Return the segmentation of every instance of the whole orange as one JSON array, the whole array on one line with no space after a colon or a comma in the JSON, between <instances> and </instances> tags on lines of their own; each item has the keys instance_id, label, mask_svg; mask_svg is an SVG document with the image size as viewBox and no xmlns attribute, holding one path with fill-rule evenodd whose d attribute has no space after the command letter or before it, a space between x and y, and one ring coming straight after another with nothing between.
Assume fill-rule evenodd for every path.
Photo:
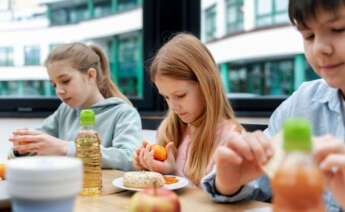
<instances>
[{"instance_id":1,"label":"whole orange","mask_svg":"<svg viewBox=\"0 0 345 212\"><path fill-rule=\"evenodd\" d=\"M167 159L167 153L166 149L162 146L157 144L154 144L150 146L150 151L154 150L154 159L158 160L163 161Z\"/></svg>"}]
</instances>

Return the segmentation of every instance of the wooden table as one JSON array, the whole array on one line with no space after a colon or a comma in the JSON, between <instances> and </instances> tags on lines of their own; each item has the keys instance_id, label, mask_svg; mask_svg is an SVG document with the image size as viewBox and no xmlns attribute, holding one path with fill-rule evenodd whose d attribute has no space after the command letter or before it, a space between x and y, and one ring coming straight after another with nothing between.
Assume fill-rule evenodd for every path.
<instances>
[{"instance_id":1,"label":"wooden table","mask_svg":"<svg viewBox=\"0 0 345 212\"><path fill-rule=\"evenodd\" d=\"M75 207L75 212L105 212L124 211L128 211L131 196L135 193L130 191L125 191L118 189L112 185L112 180L123 175L123 171L111 170L103 170L103 195L96 197L88 197L78 196ZM269 207L270 204L254 201L244 201L240 203L232 204L218 204L210 200L204 192L200 189L184 188L176 191L179 197L182 209L182 211L195 211L199 212L234 211L234 212L247 210L249 209L263 207Z\"/></svg>"}]
</instances>

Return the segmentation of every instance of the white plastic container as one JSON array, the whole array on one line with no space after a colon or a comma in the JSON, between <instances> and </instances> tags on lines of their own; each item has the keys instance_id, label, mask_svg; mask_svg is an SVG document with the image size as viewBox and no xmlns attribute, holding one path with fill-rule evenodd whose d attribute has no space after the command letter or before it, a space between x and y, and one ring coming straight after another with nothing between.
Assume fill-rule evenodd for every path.
<instances>
[{"instance_id":1,"label":"white plastic container","mask_svg":"<svg viewBox=\"0 0 345 212\"><path fill-rule=\"evenodd\" d=\"M8 182L7 189L12 201L12 208L14 212L58 212L62 211L67 212L73 212L75 199L82 187L83 177L82 163L80 159L58 156L39 156L35 157L28 157L9 160L6 171L6 178Z\"/></svg>"}]
</instances>

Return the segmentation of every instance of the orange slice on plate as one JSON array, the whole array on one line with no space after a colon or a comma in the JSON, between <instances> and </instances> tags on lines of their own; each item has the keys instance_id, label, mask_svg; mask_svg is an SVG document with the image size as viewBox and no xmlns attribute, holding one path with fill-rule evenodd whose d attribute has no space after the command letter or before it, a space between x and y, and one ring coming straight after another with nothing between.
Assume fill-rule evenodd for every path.
<instances>
[{"instance_id":1,"label":"orange slice on plate","mask_svg":"<svg viewBox=\"0 0 345 212\"><path fill-rule=\"evenodd\" d=\"M163 176L164 178L165 184L170 184L177 183L179 180L175 177L171 177Z\"/></svg>"}]
</instances>

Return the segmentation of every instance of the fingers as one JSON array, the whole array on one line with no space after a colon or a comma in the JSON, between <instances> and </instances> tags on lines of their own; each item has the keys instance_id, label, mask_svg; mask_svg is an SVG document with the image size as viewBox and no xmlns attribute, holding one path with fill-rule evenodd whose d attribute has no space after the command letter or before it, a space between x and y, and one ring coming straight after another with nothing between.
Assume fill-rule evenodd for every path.
<instances>
[{"instance_id":1,"label":"fingers","mask_svg":"<svg viewBox=\"0 0 345 212\"><path fill-rule=\"evenodd\" d=\"M21 129L17 129L11 133L16 136L17 135L37 135L41 133L40 131L35 130L31 130L27 128L19 128Z\"/></svg>"},{"instance_id":2,"label":"fingers","mask_svg":"<svg viewBox=\"0 0 345 212\"><path fill-rule=\"evenodd\" d=\"M145 168L140 164L138 156L136 151L135 150L132 154L132 163L134 168L138 170L142 170Z\"/></svg>"},{"instance_id":3,"label":"fingers","mask_svg":"<svg viewBox=\"0 0 345 212\"><path fill-rule=\"evenodd\" d=\"M9 142L10 141L14 143L20 144L24 143L23 144L27 143L31 142L29 143L40 141L40 137L35 135L23 135L21 136L16 136L9 138Z\"/></svg>"},{"instance_id":4,"label":"fingers","mask_svg":"<svg viewBox=\"0 0 345 212\"><path fill-rule=\"evenodd\" d=\"M320 164L320 168L322 171L331 172L335 172L338 170L345 170L345 155L343 154L330 154L332 155L328 155Z\"/></svg>"},{"instance_id":5,"label":"fingers","mask_svg":"<svg viewBox=\"0 0 345 212\"><path fill-rule=\"evenodd\" d=\"M329 135L325 135L327 136L318 137L313 139L314 148L313 151L314 160L315 160L317 164L320 164L328 155L333 154L345 154L345 144L341 141Z\"/></svg>"},{"instance_id":6,"label":"fingers","mask_svg":"<svg viewBox=\"0 0 345 212\"><path fill-rule=\"evenodd\" d=\"M175 153L174 155L175 151L175 147L173 142L169 142L166 146L165 149L166 147L167 155L167 159L170 160L174 160L175 162Z\"/></svg>"},{"instance_id":7,"label":"fingers","mask_svg":"<svg viewBox=\"0 0 345 212\"><path fill-rule=\"evenodd\" d=\"M238 153L241 158L241 156L248 160L253 160L254 157L251 151L251 149L249 145L244 138L243 134L241 134L234 132L233 134L232 132L228 138L228 141L226 145L228 147Z\"/></svg>"},{"instance_id":8,"label":"fingers","mask_svg":"<svg viewBox=\"0 0 345 212\"><path fill-rule=\"evenodd\" d=\"M217 167L221 167L221 165L226 163L241 164L242 161L242 157L236 153L236 152L231 149L224 146L220 146L217 150L216 155L216 161Z\"/></svg>"},{"instance_id":9,"label":"fingers","mask_svg":"<svg viewBox=\"0 0 345 212\"><path fill-rule=\"evenodd\" d=\"M15 146L12 148L16 151L25 153L28 152L38 152L40 148L40 144L38 143L32 143L28 144Z\"/></svg>"},{"instance_id":10,"label":"fingers","mask_svg":"<svg viewBox=\"0 0 345 212\"><path fill-rule=\"evenodd\" d=\"M237 133L232 133L226 146L234 152L237 156L250 161L256 160L260 164L266 164L267 160L271 158L273 154L273 150L269 141L261 131L257 131L250 133L243 131L241 134ZM231 151L227 154L233 154Z\"/></svg>"}]
</instances>

